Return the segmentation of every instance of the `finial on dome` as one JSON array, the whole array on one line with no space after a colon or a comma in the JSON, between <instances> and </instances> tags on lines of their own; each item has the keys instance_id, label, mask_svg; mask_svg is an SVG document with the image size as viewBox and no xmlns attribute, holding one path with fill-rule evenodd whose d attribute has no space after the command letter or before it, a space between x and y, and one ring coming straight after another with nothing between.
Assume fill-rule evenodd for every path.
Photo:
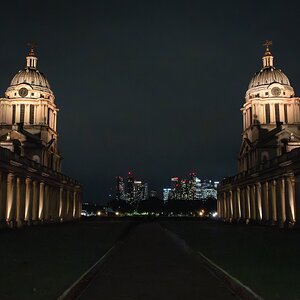
<instances>
[{"instance_id":1,"label":"finial on dome","mask_svg":"<svg viewBox=\"0 0 300 300\"><path fill-rule=\"evenodd\" d=\"M273 65L273 57L270 51L269 46L270 46L274 43L270 40L266 40L264 44L262 45L266 47L266 50L264 55L262 59L263 61L263 66L264 68L268 67L272 67Z\"/></svg>"},{"instance_id":2,"label":"finial on dome","mask_svg":"<svg viewBox=\"0 0 300 300\"><path fill-rule=\"evenodd\" d=\"M37 63L37 58L34 51L37 45L37 43L33 42L28 42L27 44L30 48L30 50L28 56L26 58L27 64L26 64L28 68L31 68L36 69Z\"/></svg>"},{"instance_id":3,"label":"finial on dome","mask_svg":"<svg viewBox=\"0 0 300 300\"><path fill-rule=\"evenodd\" d=\"M35 56L35 55L34 51L37 46L37 43L35 42L28 42L27 45L30 49L28 56Z\"/></svg>"}]
</instances>

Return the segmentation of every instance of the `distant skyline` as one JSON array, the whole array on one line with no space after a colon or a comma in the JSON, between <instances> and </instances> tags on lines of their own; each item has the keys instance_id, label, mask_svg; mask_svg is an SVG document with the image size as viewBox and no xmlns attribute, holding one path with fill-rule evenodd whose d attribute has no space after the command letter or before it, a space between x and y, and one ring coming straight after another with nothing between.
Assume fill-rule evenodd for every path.
<instances>
[{"instance_id":1,"label":"distant skyline","mask_svg":"<svg viewBox=\"0 0 300 300\"><path fill-rule=\"evenodd\" d=\"M300 95L300 55L298 50L300 43L300 4L293 1L255 1L249 2L227 1L216 1L203 4L199 1L86 1L79 4L69 1L32 1L28 0L2 3L2 20L0 29L2 44L0 51L1 68L0 75L0 92L4 93L15 73L25 67L28 40L37 42L38 69L46 75L56 98L56 103L59 109L58 120L59 146L63 156L62 171L80 181L84 187L84 201L105 202L114 184L115 177L130 171L149 183L150 188L159 191L168 184L171 177L196 172L198 177L220 180L225 176L235 174L237 170L236 158L241 142L242 120L240 109L243 104L246 90L253 74L261 69L264 50L263 44L266 39L274 41L271 49L276 67L284 71L295 90L296 96Z\"/></svg>"}]
</instances>

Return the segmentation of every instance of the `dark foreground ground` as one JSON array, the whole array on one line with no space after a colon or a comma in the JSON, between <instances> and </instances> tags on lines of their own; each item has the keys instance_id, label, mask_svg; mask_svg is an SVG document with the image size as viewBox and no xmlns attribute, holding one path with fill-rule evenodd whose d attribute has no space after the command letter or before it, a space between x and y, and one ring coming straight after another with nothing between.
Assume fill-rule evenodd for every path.
<instances>
[{"instance_id":1,"label":"dark foreground ground","mask_svg":"<svg viewBox=\"0 0 300 300\"><path fill-rule=\"evenodd\" d=\"M128 237L108 259L91 283L90 288L94 286L95 290L88 289L82 294L81 299L133 299L173 299L228 299L232 297L219 281L213 278L195 261L180 250L156 222L140 222L139 227L134 227L138 222L119 219L114 221L104 220L92 220L66 224L33 227L16 230L0 229L0 299L55 299L60 295L107 251L129 228L133 228ZM201 221L168 220L159 221L162 226L168 228L180 236L195 250L200 252L266 299L300 300L300 230L280 230L276 228L232 225L222 223ZM116 298L108 298L112 295ZM104 296L99 297L98 293Z\"/></svg>"},{"instance_id":2,"label":"dark foreground ground","mask_svg":"<svg viewBox=\"0 0 300 300\"><path fill-rule=\"evenodd\" d=\"M74 282L77 278L97 261L115 242L131 223L129 222L84 221L82 222L24 228L16 230L0 229L0 300L13 299L23 300L30 299L55 299Z\"/></svg>"},{"instance_id":3,"label":"dark foreground ground","mask_svg":"<svg viewBox=\"0 0 300 300\"><path fill-rule=\"evenodd\" d=\"M105 299L106 300L140 300L197 300L201 299L212 300L232 300L236 299L226 287L216 278L210 273L206 269L196 258L182 250L158 223L154 222L141 223L138 227L134 228L128 237L112 256L108 259L89 285L79 298L81 300Z\"/></svg>"},{"instance_id":4,"label":"dark foreground ground","mask_svg":"<svg viewBox=\"0 0 300 300\"><path fill-rule=\"evenodd\" d=\"M300 230L281 230L277 228L235 225L222 223L186 221L180 222L167 221L161 223L180 236L194 249L201 252L207 257L244 283L265 299L269 299L296 300L300 299Z\"/></svg>"}]
</instances>

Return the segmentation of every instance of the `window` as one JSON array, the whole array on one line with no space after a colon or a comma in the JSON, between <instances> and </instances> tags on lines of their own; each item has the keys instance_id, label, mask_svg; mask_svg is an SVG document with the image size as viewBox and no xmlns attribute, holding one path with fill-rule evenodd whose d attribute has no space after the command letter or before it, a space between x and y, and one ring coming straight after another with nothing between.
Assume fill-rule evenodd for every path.
<instances>
[{"instance_id":1,"label":"window","mask_svg":"<svg viewBox=\"0 0 300 300\"><path fill-rule=\"evenodd\" d=\"M287 104L284 104L284 113L285 123L288 123L288 117Z\"/></svg>"},{"instance_id":2,"label":"window","mask_svg":"<svg viewBox=\"0 0 300 300\"><path fill-rule=\"evenodd\" d=\"M13 105L12 108L12 124L15 124L16 118L16 105Z\"/></svg>"},{"instance_id":3,"label":"window","mask_svg":"<svg viewBox=\"0 0 300 300\"><path fill-rule=\"evenodd\" d=\"M20 123L24 123L25 108L25 104L21 104L20 107Z\"/></svg>"},{"instance_id":4,"label":"window","mask_svg":"<svg viewBox=\"0 0 300 300\"><path fill-rule=\"evenodd\" d=\"M252 107L250 107L249 110L249 115L250 121L249 119L250 126L252 123Z\"/></svg>"},{"instance_id":5,"label":"window","mask_svg":"<svg viewBox=\"0 0 300 300\"><path fill-rule=\"evenodd\" d=\"M30 117L29 122L30 124L34 124L34 105L30 105Z\"/></svg>"},{"instance_id":6,"label":"window","mask_svg":"<svg viewBox=\"0 0 300 300\"><path fill-rule=\"evenodd\" d=\"M276 122L280 122L280 117L279 108L279 104L277 104L279 103L275 104L275 116Z\"/></svg>"},{"instance_id":7,"label":"window","mask_svg":"<svg viewBox=\"0 0 300 300\"><path fill-rule=\"evenodd\" d=\"M47 121L47 125L50 125L50 108L48 108Z\"/></svg>"},{"instance_id":8,"label":"window","mask_svg":"<svg viewBox=\"0 0 300 300\"><path fill-rule=\"evenodd\" d=\"M268 104L266 104L265 107L266 122L266 124L269 124L270 122L270 105Z\"/></svg>"}]
</instances>

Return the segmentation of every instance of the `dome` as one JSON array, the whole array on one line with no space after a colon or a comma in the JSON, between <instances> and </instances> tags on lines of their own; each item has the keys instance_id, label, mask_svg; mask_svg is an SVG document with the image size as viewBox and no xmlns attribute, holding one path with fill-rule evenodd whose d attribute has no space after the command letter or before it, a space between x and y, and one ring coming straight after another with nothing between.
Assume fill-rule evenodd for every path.
<instances>
[{"instance_id":1,"label":"dome","mask_svg":"<svg viewBox=\"0 0 300 300\"><path fill-rule=\"evenodd\" d=\"M48 81L44 74L40 72L37 68L37 58L35 55L34 50L32 47L26 59L26 67L22 70L21 70L15 75L11 81L10 86L7 88L6 95L8 98L25 97L18 93L23 88L22 85L29 85L31 91L30 95L36 97L42 94L34 92L40 92L44 93L42 97L48 97L49 95L53 95Z\"/></svg>"},{"instance_id":2,"label":"dome","mask_svg":"<svg viewBox=\"0 0 300 300\"><path fill-rule=\"evenodd\" d=\"M263 68L260 71L254 75L249 84L249 89L251 88L260 86L265 85L269 85L273 83L278 83L284 85L290 86L290 83L288 77L279 69L277 69L273 66L268 66Z\"/></svg>"},{"instance_id":3,"label":"dome","mask_svg":"<svg viewBox=\"0 0 300 300\"><path fill-rule=\"evenodd\" d=\"M10 86L14 86L16 85L25 83L31 85L34 89L34 87L38 87L50 89L50 86L48 81L44 74L35 69L27 67L25 69L18 72L13 78L11 82Z\"/></svg>"}]
</instances>

